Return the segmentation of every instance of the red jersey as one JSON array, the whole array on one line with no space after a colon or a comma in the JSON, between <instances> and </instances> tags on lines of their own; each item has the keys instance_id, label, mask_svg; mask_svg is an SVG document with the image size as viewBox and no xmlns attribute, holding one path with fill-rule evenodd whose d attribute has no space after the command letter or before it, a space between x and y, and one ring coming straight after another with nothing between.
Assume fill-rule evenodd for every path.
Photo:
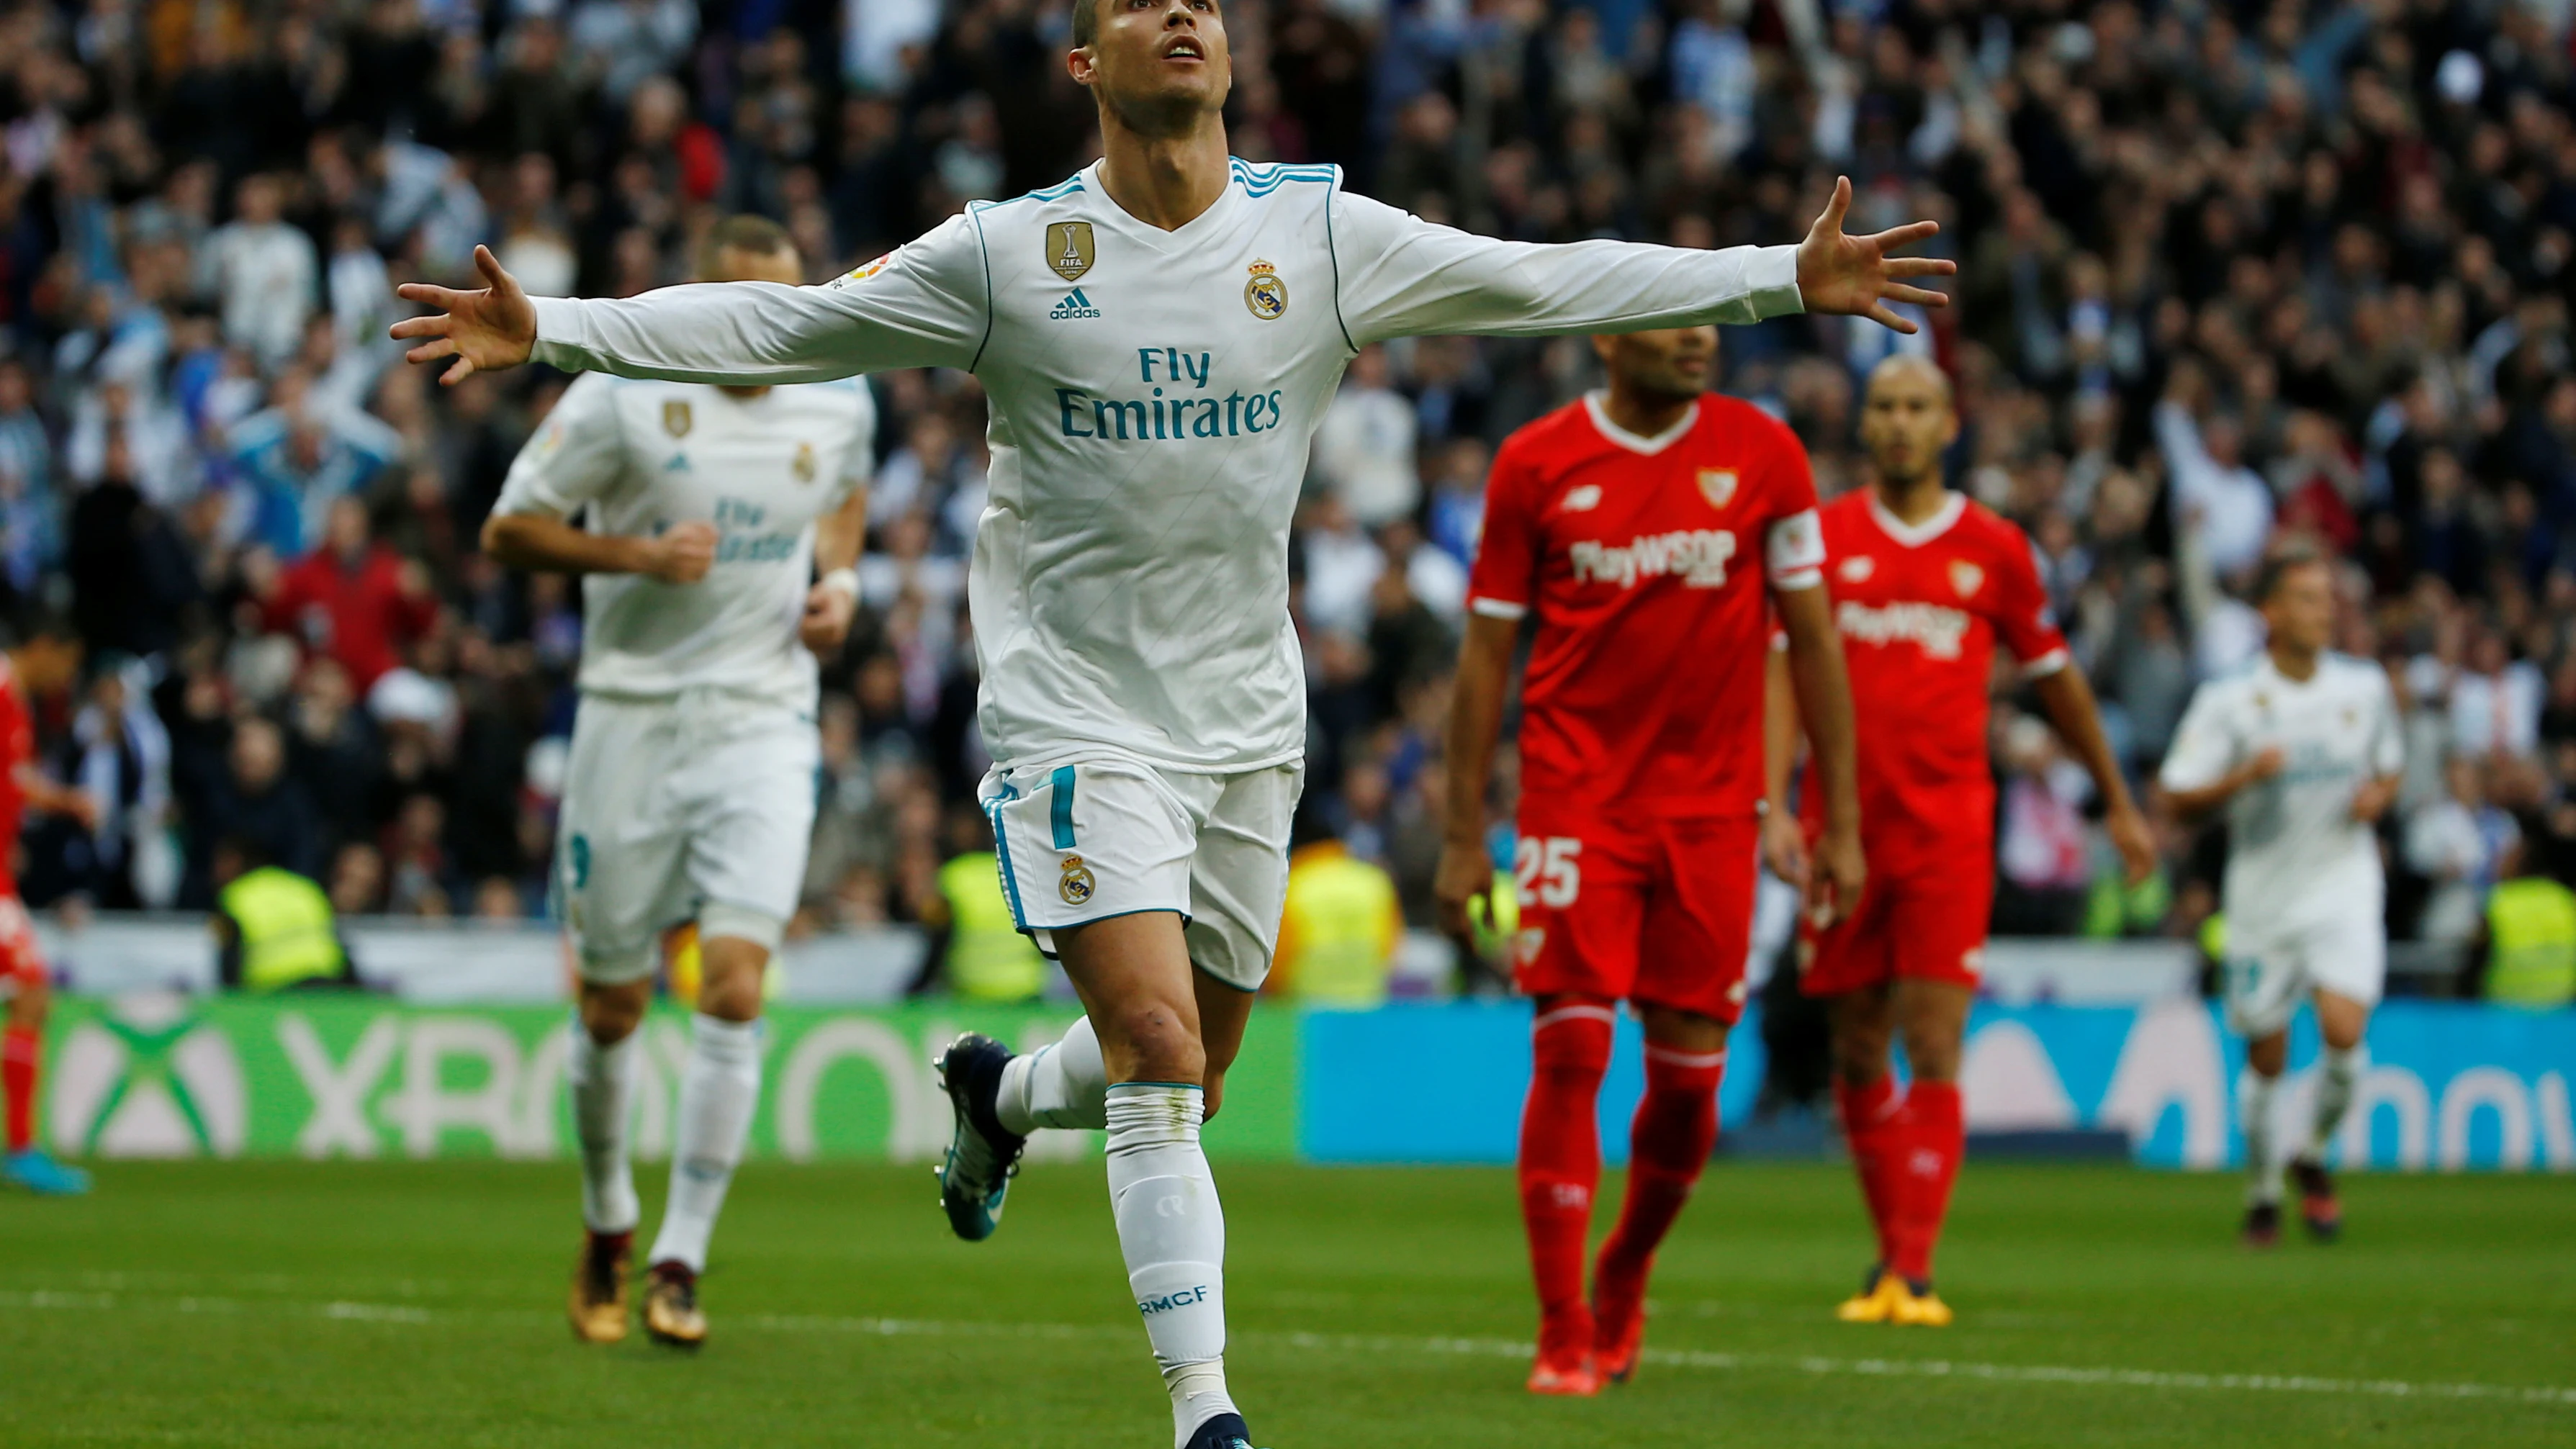
<instances>
[{"instance_id":1,"label":"red jersey","mask_svg":"<svg viewBox=\"0 0 2576 1449\"><path fill-rule=\"evenodd\" d=\"M1536 611L1537 629L1524 684L1520 745L1525 792L1617 816L1656 817L1754 813L1762 796L1766 588L1813 587L1823 558L1811 472L1803 448L1788 427L1741 400L1709 394L1663 436L1643 439L1616 426L1591 396L1531 423L1506 440L1495 460L1469 600L1477 614L1510 619Z\"/></svg>"},{"instance_id":2,"label":"red jersey","mask_svg":"<svg viewBox=\"0 0 2576 1449\"><path fill-rule=\"evenodd\" d=\"M15 897L14 860L25 801L18 778L20 770L36 765L38 754L32 711L23 689L5 655L0 655L0 896Z\"/></svg>"},{"instance_id":3,"label":"red jersey","mask_svg":"<svg viewBox=\"0 0 2576 1449\"><path fill-rule=\"evenodd\" d=\"M1993 661L1998 640L2031 677L2063 666L2067 647L2053 620L2031 545L2019 527L1963 495L1951 492L1936 515L1911 528L1883 507L1872 488L1862 486L1820 510L1837 626L1844 644L1856 720L1857 763L1864 834L1872 841L1936 843L1948 851L1991 833L1994 789L1987 744ZM1808 814L1817 815L1815 792L1808 791Z\"/></svg>"}]
</instances>

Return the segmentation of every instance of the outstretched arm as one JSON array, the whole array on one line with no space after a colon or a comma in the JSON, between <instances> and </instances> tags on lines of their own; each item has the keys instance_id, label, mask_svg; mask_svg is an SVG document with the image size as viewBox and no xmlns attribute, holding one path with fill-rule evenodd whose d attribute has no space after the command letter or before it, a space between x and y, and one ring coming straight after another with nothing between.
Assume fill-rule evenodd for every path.
<instances>
[{"instance_id":1,"label":"outstretched arm","mask_svg":"<svg viewBox=\"0 0 2576 1449\"><path fill-rule=\"evenodd\" d=\"M1332 202L1338 307L1351 344L1429 333L1543 335L1750 322L1801 311L1868 316L1904 333L1917 328L1888 308L1890 302L1946 307L1947 296L1906 281L1953 273L1954 262L1888 253L1936 234L1937 223L1922 222L1859 238L1841 232L1852 190L1844 178L1803 244L1704 251L1609 241L1540 245L1477 236L1421 220L1367 198L1337 193Z\"/></svg>"},{"instance_id":2,"label":"outstretched arm","mask_svg":"<svg viewBox=\"0 0 2576 1449\"><path fill-rule=\"evenodd\" d=\"M485 287L466 291L413 282L397 289L402 298L437 310L393 325L392 336L416 343L405 356L416 364L457 357L440 381L451 386L474 372L510 368L533 360L568 371L599 370L624 376L722 384L784 384L823 381L864 372L923 366L969 367L985 334L988 308L980 246L971 218L961 216L890 255L822 287L791 287L766 283L691 284L620 300L530 298L485 247L474 254Z\"/></svg>"}]
</instances>

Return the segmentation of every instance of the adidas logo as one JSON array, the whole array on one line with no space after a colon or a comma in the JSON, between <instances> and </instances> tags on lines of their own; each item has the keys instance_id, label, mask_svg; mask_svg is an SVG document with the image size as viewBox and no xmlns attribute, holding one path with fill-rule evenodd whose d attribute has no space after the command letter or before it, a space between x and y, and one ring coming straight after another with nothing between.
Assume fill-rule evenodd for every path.
<instances>
[{"instance_id":1,"label":"adidas logo","mask_svg":"<svg viewBox=\"0 0 2576 1449\"><path fill-rule=\"evenodd\" d=\"M1102 316L1101 311L1093 305L1080 288L1076 287L1063 298L1049 313L1050 320L1097 319Z\"/></svg>"}]
</instances>

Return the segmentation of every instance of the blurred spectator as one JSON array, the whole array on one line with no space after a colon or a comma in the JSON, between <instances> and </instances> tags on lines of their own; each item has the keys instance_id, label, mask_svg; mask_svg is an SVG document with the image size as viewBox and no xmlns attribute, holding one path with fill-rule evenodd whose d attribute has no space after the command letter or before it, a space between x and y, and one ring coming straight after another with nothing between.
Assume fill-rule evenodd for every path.
<instances>
[{"instance_id":1,"label":"blurred spectator","mask_svg":"<svg viewBox=\"0 0 2576 1449\"><path fill-rule=\"evenodd\" d=\"M349 954L340 936L330 899L314 880L271 863L256 843L238 837L218 842L213 851L213 870L219 893L213 927L219 948L218 975L223 985L259 993L355 984Z\"/></svg>"},{"instance_id":2,"label":"blurred spectator","mask_svg":"<svg viewBox=\"0 0 2576 1449\"><path fill-rule=\"evenodd\" d=\"M2446 796L2418 812L2406 825L2403 856L2409 868L2432 884L2416 930L2421 939L2448 945L2466 945L2478 931L2486 898L2506 850L2519 839L2512 817L2488 800L2484 770L2474 758L2455 754L2445 767Z\"/></svg>"},{"instance_id":3,"label":"blurred spectator","mask_svg":"<svg viewBox=\"0 0 2576 1449\"><path fill-rule=\"evenodd\" d=\"M210 234L201 253L198 287L218 304L226 343L246 350L262 364L273 367L286 361L299 347L305 321L319 302L320 267L312 238L283 219L284 185L275 175L244 176L235 189L233 219Z\"/></svg>"},{"instance_id":4,"label":"blurred spectator","mask_svg":"<svg viewBox=\"0 0 2576 1449\"><path fill-rule=\"evenodd\" d=\"M208 811L207 868L211 874L213 842L230 840L258 859L299 875L313 875L320 866L321 829L312 801L301 783L286 773L282 733L274 723L254 715L236 723L229 750L229 775L220 785Z\"/></svg>"},{"instance_id":5,"label":"blurred spectator","mask_svg":"<svg viewBox=\"0 0 2576 1449\"><path fill-rule=\"evenodd\" d=\"M1384 348L1373 346L1361 350L1319 424L1312 447L1313 470L1360 527L1372 529L1415 513L1421 492L1415 453L1416 422L1413 406L1390 387Z\"/></svg>"},{"instance_id":6,"label":"blurred spectator","mask_svg":"<svg viewBox=\"0 0 2576 1449\"><path fill-rule=\"evenodd\" d=\"M273 591L261 602L267 627L297 636L311 653L335 662L362 695L399 663L404 650L429 632L437 618L438 602L421 567L373 539L366 506L359 498L345 496L332 500L321 546L279 574Z\"/></svg>"},{"instance_id":7,"label":"blurred spectator","mask_svg":"<svg viewBox=\"0 0 2576 1449\"><path fill-rule=\"evenodd\" d=\"M1284 910L1268 991L1305 1004L1352 1008L1374 1007L1384 1001L1395 952L1404 928L1394 883L1382 867L1355 857L1309 816L1291 856Z\"/></svg>"},{"instance_id":8,"label":"blurred spectator","mask_svg":"<svg viewBox=\"0 0 2576 1449\"><path fill-rule=\"evenodd\" d=\"M989 827L980 811L961 806L950 811L945 830L955 853L938 869L936 897L923 912L923 924L933 932L921 985L935 979L968 1000L1001 1003L1035 1000L1045 984L1047 967L1033 940L1019 931L1005 890Z\"/></svg>"},{"instance_id":9,"label":"blurred spectator","mask_svg":"<svg viewBox=\"0 0 2576 1449\"><path fill-rule=\"evenodd\" d=\"M2527 1010L2562 1009L2576 1003L2576 891L2547 875L2538 820L2523 821L2498 870L2502 878L2489 895L2480 937L2470 959L2466 994Z\"/></svg>"}]
</instances>

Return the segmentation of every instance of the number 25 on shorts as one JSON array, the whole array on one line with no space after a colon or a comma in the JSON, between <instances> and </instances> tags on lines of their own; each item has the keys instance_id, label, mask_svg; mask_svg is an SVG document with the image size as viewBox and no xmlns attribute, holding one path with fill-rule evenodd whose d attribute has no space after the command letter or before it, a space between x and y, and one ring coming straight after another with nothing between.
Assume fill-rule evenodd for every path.
<instances>
[{"instance_id":1,"label":"number 25 on shorts","mask_svg":"<svg viewBox=\"0 0 2576 1449\"><path fill-rule=\"evenodd\" d=\"M1521 897L1552 909L1564 909L1577 899L1580 888L1579 854L1583 845L1579 839L1563 837L1536 838L1522 837L1516 848L1517 884Z\"/></svg>"}]
</instances>

